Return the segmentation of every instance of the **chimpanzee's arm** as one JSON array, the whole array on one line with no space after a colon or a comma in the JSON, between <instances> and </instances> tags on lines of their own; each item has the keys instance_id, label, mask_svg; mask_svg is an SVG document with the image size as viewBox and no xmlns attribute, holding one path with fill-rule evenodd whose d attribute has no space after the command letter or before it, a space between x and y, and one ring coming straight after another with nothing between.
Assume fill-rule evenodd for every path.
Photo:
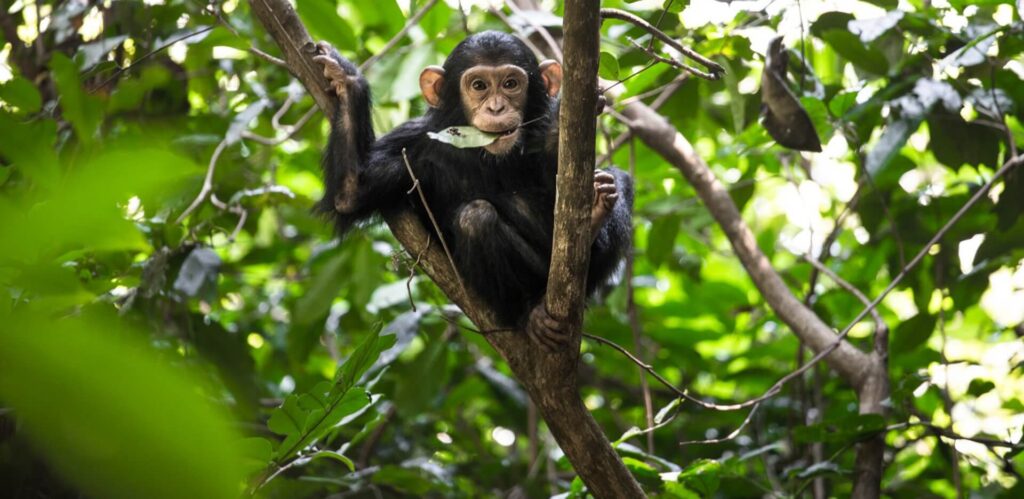
<instances>
[{"instance_id":1,"label":"chimpanzee's arm","mask_svg":"<svg viewBox=\"0 0 1024 499\"><path fill-rule=\"evenodd\" d=\"M327 214L349 214L358 210L359 173L366 168L370 149L375 140L371 119L371 97L369 85L356 66L327 44L322 41L318 46L318 54L313 59L323 65L325 74L338 98L338 107L331 123L331 132L322 165L325 179L325 195L316 207L319 212Z\"/></svg>"}]
</instances>

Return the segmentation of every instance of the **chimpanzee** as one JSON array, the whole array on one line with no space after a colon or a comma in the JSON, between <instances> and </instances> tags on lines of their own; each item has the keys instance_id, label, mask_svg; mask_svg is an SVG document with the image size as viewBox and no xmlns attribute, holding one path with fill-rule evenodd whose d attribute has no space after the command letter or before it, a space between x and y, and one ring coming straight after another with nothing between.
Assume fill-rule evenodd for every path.
<instances>
[{"instance_id":1,"label":"chimpanzee","mask_svg":"<svg viewBox=\"0 0 1024 499\"><path fill-rule=\"evenodd\" d=\"M539 62L523 42L506 33L487 31L470 36L457 45L441 67L429 66L422 71L419 84L429 108L424 116L406 122L378 140L371 127L370 89L356 67L323 42L314 60L321 64L340 102L323 162L326 193L316 209L333 218L339 235L376 214L414 205L425 227L433 227L416 193L403 158L404 150L465 284L493 309L504 326L525 328L531 340L552 350L569 340L561 321L549 315L542 303L551 253L557 163L558 95L562 78L561 66L555 61ZM610 281L629 244L631 225L629 209L633 193L631 178L619 169L594 172L595 201L589 229L593 240L587 282L588 294ZM498 136L491 144L478 148L461 148L429 138L427 133L467 124Z\"/></svg>"}]
</instances>

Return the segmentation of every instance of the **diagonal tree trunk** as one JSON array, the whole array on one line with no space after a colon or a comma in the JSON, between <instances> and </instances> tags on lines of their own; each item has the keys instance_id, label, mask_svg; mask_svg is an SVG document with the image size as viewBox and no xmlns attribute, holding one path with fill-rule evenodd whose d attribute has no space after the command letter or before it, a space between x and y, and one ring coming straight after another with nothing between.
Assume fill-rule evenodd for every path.
<instances>
[{"instance_id":1,"label":"diagonal tree trunk","mask_svg":"<svg viewBox=\"0 0 1024 499\"><path fill-rule=\"evenodd\" d=\"M555 225L562 227L553 244L559 256L553 258L551 280L560 284L546 298L552 312L573 320L574 346L556 354L545 353L531 344L523 331L502 330L486 333L486 339L505 360L539 409L553 435L580 477L595 496L613 498L643 497L644 493L616 453L580 398L576 377L582 313L583 284L588 244L575 237L579 227L588 227L595 137L593 119L598 54L597 47L598 28L596 0L568 0L566 4L566 45L573 48L573 63L566 67L567 80L578 84L576 91L568 90L562 105L558 206ZM288 0L249 0L251 11L279 46L289 69L303 84L327 116L333 115L335 97L327 92L327 82L312 60L313 50L312 40ZM422 255L421 263L426 272L453 302L457 304L476 325L484 331L498 329L493 314L480 300L463 290L438 245L428 245L428 234L412 213L404 212L386 219L393 234L410 254ZM563 171L564 164L571 164L571 169Z\"/></svg>"}]
</instances>

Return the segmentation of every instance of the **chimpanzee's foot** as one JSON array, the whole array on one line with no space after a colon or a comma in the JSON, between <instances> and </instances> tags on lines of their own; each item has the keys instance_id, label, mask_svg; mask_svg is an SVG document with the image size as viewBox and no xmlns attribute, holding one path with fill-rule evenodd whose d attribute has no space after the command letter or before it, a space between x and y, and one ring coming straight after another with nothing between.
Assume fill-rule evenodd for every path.
<instances>
[{"instance_id":1,"label":"chimpanzee's foot","mask_svg":"<svg viewBox=\"0 0 1024 499\"><path fill-rule=\"evenodd\" d=\"M534 307L530 313L529 319L526 327L526 331L530 340L551 352L557 351L565 347L570 339L569 334L563 322L551 316L548 312L543 302L541 302Z\"/></svg>"},{"instance_id":2,"label":"chimpanzee's foot","mask_svg":"<svg viewBox=\"0 0 1024 499\"><path fill-rule=\"evenodd\" d=\"M348 86L356 83L356 79L355 75L349 75L335 57L335 50L326 42L320 41L317 45L317 55L313 57L314 61L323 65L324 67L323 73L330 83L332 90L341 98L346 98Z\"/></svg>"}]
</instances>

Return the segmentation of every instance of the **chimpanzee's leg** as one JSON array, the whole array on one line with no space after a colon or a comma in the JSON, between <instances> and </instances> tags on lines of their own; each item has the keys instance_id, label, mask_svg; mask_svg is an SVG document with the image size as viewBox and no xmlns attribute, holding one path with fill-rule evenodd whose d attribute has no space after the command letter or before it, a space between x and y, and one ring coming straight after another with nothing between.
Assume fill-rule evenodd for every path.
<instances>
[{"instance_id":1,"label":"chimpanzee's leg","mask_svg":"<svg viewBox=\"0 0 1024 499\"><path fill-rule=\"evenodd\" d=\"M491 202L484 200L474 200L459 207L456 216L456 229L455 256L463 277L498 313L500 320L521 326L526 311L538 302L543 295L548 271L548 252L530 241L517 227L508 222L507 216L520 217L529 215L522 213L508 213L504 215ZM531 340L549 348L554 348L563 341L556 321L547 320L532 311L525 325Z\"/></svg>"}]
</instances>

